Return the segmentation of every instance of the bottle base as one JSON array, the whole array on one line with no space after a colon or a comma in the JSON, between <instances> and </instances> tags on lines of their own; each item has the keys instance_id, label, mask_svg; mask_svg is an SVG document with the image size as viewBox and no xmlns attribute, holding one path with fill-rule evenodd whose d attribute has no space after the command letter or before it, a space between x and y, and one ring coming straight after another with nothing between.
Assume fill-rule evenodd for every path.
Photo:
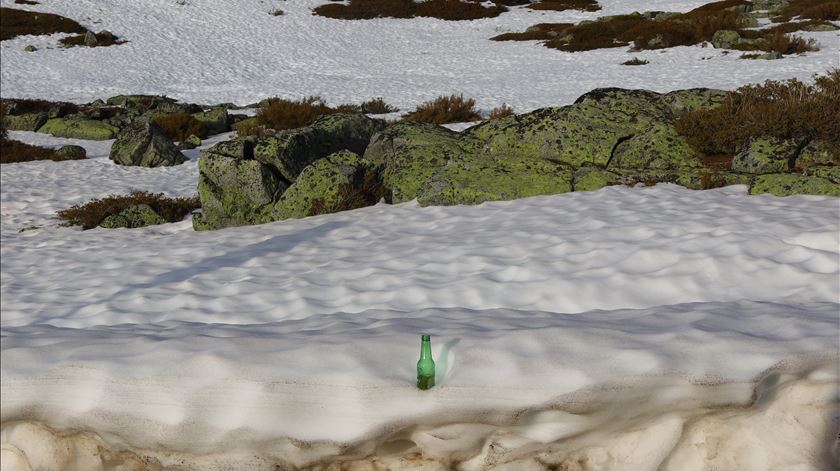
<instances>
[{"instance_id":1,"label":"bottle base","mask_svg":"<svg viewBox=\"0 0 840 471\"><path fill-rule=\"evenodd\" d=\"M427 390L431 388L435 385L435 376L417 376L417 387L422 390Z\"/></svg>"}]
</instances>

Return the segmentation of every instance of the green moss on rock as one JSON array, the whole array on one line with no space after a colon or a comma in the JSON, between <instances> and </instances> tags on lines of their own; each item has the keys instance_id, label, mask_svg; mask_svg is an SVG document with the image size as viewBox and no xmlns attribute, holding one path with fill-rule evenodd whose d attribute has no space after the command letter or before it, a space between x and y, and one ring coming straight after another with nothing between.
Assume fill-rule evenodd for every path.
<instances>
[{"instance_id":1,"label":"green moss on rock","mask_svg":"<svg viewBox=\"0 0 840 471\"><path fill-rule=\"evenodd\" d=\"M46 123L48 119L48 115L45 111L40 113L28 113L15 116L16 115L5 115L4 118L5 127L9 130L26 131L36 131Z\"/></svg>"},{"instance_id":2,"label":"green moss on rock","mask_svg":"<svg viewBox=\"0 0 840 471\"><path fill-rule=\"evenodd\" d=\"M41 133L50 134L57 137L72 138L88 140L106 140L115 138L120 129L100 121L88 119L64 118L54 118L49 120L37 130Z\"/></svg>"},{"instance_id":3,"label":"green moss on rock","mask_svg":"<svg viewBox=\"0 0 840 471\"><path fill-rule=\"evenodd\" d=\"M99 226L105 228L136 228L154 225L163 224L167 222L164 218L154 211L149 205L142 204L140 205L133 205L128 207L119 213L109 216L102 221Z\"/></svg>"}]
</instances>

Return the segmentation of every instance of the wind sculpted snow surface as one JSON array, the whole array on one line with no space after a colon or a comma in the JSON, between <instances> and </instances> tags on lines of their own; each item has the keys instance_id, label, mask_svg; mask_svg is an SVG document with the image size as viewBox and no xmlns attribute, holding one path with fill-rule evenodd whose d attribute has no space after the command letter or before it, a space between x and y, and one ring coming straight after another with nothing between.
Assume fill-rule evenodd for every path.
<instances>
[{"instance_id":1,"label":"wind sculpted snow surface","mask_svg":"<svg viewBox=\"0 0 840 471\"><path fill-rule=\"evenodd\" d=\"M516 7L496 18L465 22L453 22L427 18L342 21L312 15L312 8L329 0L188 0L181 6L174 0L104 0L45 1L37 5L19 5L10 0L0 0L1 6L61 14L95 31L108 30L129 42L120 46L63 49L57 41L65 35L19 37L1 42L3 97L56 99L86 102L115 95L136 93L163 94L193 103L251 103L273 95L294 99L319 94L332 104L361 102L378 96L406 111L437 96L459 93L476 99L478 107L485 112L505 102L520 113L551 105L571 104L579 95L598 87L644 88L662 92L695 87L732 89L744 84L796 77L804 79L838 65L839 36L837 32L797 33L820 42L820 51L773 61L739 59L740 53L698 46L631 53L626 46L573 54L549 49L536 42L495 42L488 39L506 32L521 31L537 23L575 22L600 16L639 11L687 11L709 2L702 0L602 0L600 12L548 12ZM635 56L650 62L642 68L619 65ZM276 17L268 13L276 7L285 13ZM39 48L36 52L23 51L28 44Z\"/></svg>"},{"instance_id":2,"label":"wind sculpted snow surface","mask_svg":"<svg viewBox=\"0 0 840 471\"><path fill-rule=\"evenodd\" d=\"M18 469L96 469L104 463L248 469L307 466L336 459L360 459L399 469L543 469L551 464L572 469L822 469L836 458L840 206L835 198L751 196L740 185L701 193L666 184L651 188L622 187L466 207L376 206L338 214L214 232L193 232L189 221L137 230L80 230L58 226L54 210L131 186L189 195L196 184L194 162L168 169L125 169L106 160L108 143L87 144L93 160L3 165L2 175L2 459ZM431 332L439 385L426 393L413 386L420 332ZM14 138L56 145L67 141L16 132Z\"/></svg>"}]
</instances>

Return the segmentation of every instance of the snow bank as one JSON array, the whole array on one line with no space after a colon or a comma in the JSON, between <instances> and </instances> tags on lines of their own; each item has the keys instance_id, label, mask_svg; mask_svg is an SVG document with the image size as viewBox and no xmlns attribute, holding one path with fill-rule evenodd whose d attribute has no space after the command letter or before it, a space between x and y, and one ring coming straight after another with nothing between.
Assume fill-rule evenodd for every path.
<instances>
[{"instance_id":1,"label":"snow bank","mask_svg":"<svg viewBox=\"0 0 840 471\"><path fill-rule=\"evenodd\" d=\"M246 104L274 95L296 99L318 93L333 104L358 103L378 96L406 111L441 94L462 93L477 100L478 108L487 111L506 102L519 113L554 104L568 104L592 88L608 86L666 91L695 87L733 88L748 83L795 77L807 79L836 65L840 37L836 32L802 33L821 42L822 51L771 61L737 59L740 54L696 46L654 51L630 52L625 47L572 54L546 48L535 42L493 42L489 38L544 22L575 22L599 16L647 10L686 11L708 2L701 0L601 0L602 12L550 12L516 8L496 18L465 22L449 22L435 19L343 21L314 16L310 10L328 0L262 1L188 0L184 6L173 0L77 0L28 6L2 0L2 6L61 14L97 31L106 29L129 42L116 47L63 49L57 44L62 35L14 38L1 43L3 96L86 101L121 94L138 93L163 94L194 103L231 102ZM642 68L619 65L634 56L651 62ZM275 7L286 12L281 17L268 14ZM40 50L30 53L23 50L30 43Z\"/></svg>"}]
</instances>

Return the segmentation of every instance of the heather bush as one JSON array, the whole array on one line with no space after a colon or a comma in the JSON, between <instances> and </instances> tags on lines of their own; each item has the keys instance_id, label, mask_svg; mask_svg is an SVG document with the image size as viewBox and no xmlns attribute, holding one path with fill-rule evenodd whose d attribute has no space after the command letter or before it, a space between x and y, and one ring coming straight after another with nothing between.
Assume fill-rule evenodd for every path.
<instances>
[{"instance_id":1,"label":"heather bush","mask_svg":"<svg viewBox=\"0 0 840 471\"><path fill-rule=\"evenodd\" d=\"M348 4L332 3L319 6L312 11L317 15L337 19L354 20L386 17L399 18L430 17L453 21L495 17L507 10L501 2L497 2L492 6L483 6L484 0L430 0L420 3L410 0L349 0Z\"/></svg>"},{"instance_id":2,"label":"heather bush","mask_svg":"<svg viewBox=\"0 0 840 471\"><path fill-rule=\"evenodd\" d=\"M574 26L572 23L542 23L529 27L525 32L517 33L504 33L489 39L496 41L520 41L543 40L550 40L556 37L561 36L564 31Z\"/></svg>"},{"instance_id":3,"label":"heather bush","mask_svg":"<svg viewBox=\"0 0 840 471\"><path fill-rule=\"evenodd\" d=\"M207 137L206 129L203 123L191 115L186 113L174 113L155 117L153 120L164 132L172 141L183 142L192 134L202 139Z\"/></svg>"},{"instance_id":4,"label":"heather bush","mask_svg":"<svg viewBox=\"0 0 840 471\"><path fill-rule=\"evenodd\" d=\"M385 102L383 98L380 97L361 103L361 112L369 114L384 114L391 113L399 111L399 109L390 105Z\"/></svg>"},{"instance_id":5,"label":"heather bush","mask_svg":"<svg viewBox=\"0 0 840 471\"><path fill-rule=\"evenodd\" d=\"M513 108L503 103L501 106L492 109L487 119L498 119L514 115Z\"/></svg>"},{"instance_id":6,"label":"heather bush","mask_svg":"<svg viewBox=\"0 0 840 471\"><path fill-rule=\"evenodd\" d=\"M58 15L38 12L34 12L2 7L0 10L0 40L4 40L23 35L46 35L58 33L71 33L84 34L87 30L73 20Z\"/></svg>"},{"instance_id":7,"label":"heather bush","mask_svg":"<svg viewBox=\"0 0 840 471\"><path fill-rule=\"evenodd\" d=\"M336 113L336 109L330 108L319 96L311 96L295 101L277 98L271 98L265 101L258 111L256 116L258 125L275 130L291 129L305 126L321 116Z\"/></svg>"},{"instance_id":8,"label":"heather bush","mask_svg":"<svg viewBox=\"0 0 840 471\"><path fill-rule=\"evenodd\" d=\"M56 161L77 160L84 159L84 157L64 154L60 153L53 149L36 146L13 140L4 138L0 140L0 164L47 160Z\"/></svg>"},{"instance_id":9,"label":"heather bush","mask_svg":"<svg viewBox=\"0 0 840 471\"><path fill-rule=\"evenodd\" d=\"M566 10L599 11L601 8L596 0L542 0L528 5L528 8L535 10L545 10L562 11Z\"/></svg>"},{"instance_id":10,"label":"heather bush","mask_svg":"<svg viewBox=\"0 0 840 471\"><path fill-rule=\"evenodd\" d=\"M782 8L778 17L774 18L775 21L788 21L792 18L797 17L814 20L836 21L840 20L840 2L833 0L791 0L786 6Z\"/></svg>"},{"instance_id":11,"label":"heather bush","mask_svg":"<svg viewBox=\"0 0 840 471\"><path fill-rule=\"evenodd\" d=\"M722 106L714 109L688 112L676 121L677 131L687 138L688 142L699 151L711 155L719 154L733 155L754 137L772 137L780 139L792 139L803 142L812 139L820 139L832 148L834 153L840 157L840 69L834 69L825 75L817 77L813 86L794 79L783 81L768 81L761 85L748 85L728 93Z\"/></svg>"},{"instance_id":12,"label":"heather bush","mask_svg":"<svg viewBox=\"0 0 840 471\"><path fill-rule=\"evenodd\" d=\"M255 120L249 119L235 124L233 127L236 132L237 136L241 137L248 136L265 137L271 134L274 131L259 123Z\"/></svg>"},{"instance_id":13,"label":"heather bush","mask_svg":"<svg viewBox=\"0 0 840 471\"><path fill-rule=\"evenodd\" d=\"M107 217L121 212L131 206L144 204L149 206L168 222L179 222L188 214L200 207L199 197L183 198L166 197L163 193L156 194L139 191L135 191L127 195L111 195L103 198L95 199L82 205L76 205L70 208L58 212L58 217L69 225L80 225L84 229L90 229L96 227Z\"/></svg>"},{"instance_id":14,"label":"heather bush","mask_svg":"<svg viewBox=\"0 0 840 471\"><path fill-rule=\"evenodd\" d=\"M481 120L482 118L475 108L475 99L464 99L463 95L453 95L449 96L441 96L431 101L426 102L418 106L415 111L409 113L403 116L403 120L424 122L440 124L475 121Z\"/></svg>"}]
</instances>

